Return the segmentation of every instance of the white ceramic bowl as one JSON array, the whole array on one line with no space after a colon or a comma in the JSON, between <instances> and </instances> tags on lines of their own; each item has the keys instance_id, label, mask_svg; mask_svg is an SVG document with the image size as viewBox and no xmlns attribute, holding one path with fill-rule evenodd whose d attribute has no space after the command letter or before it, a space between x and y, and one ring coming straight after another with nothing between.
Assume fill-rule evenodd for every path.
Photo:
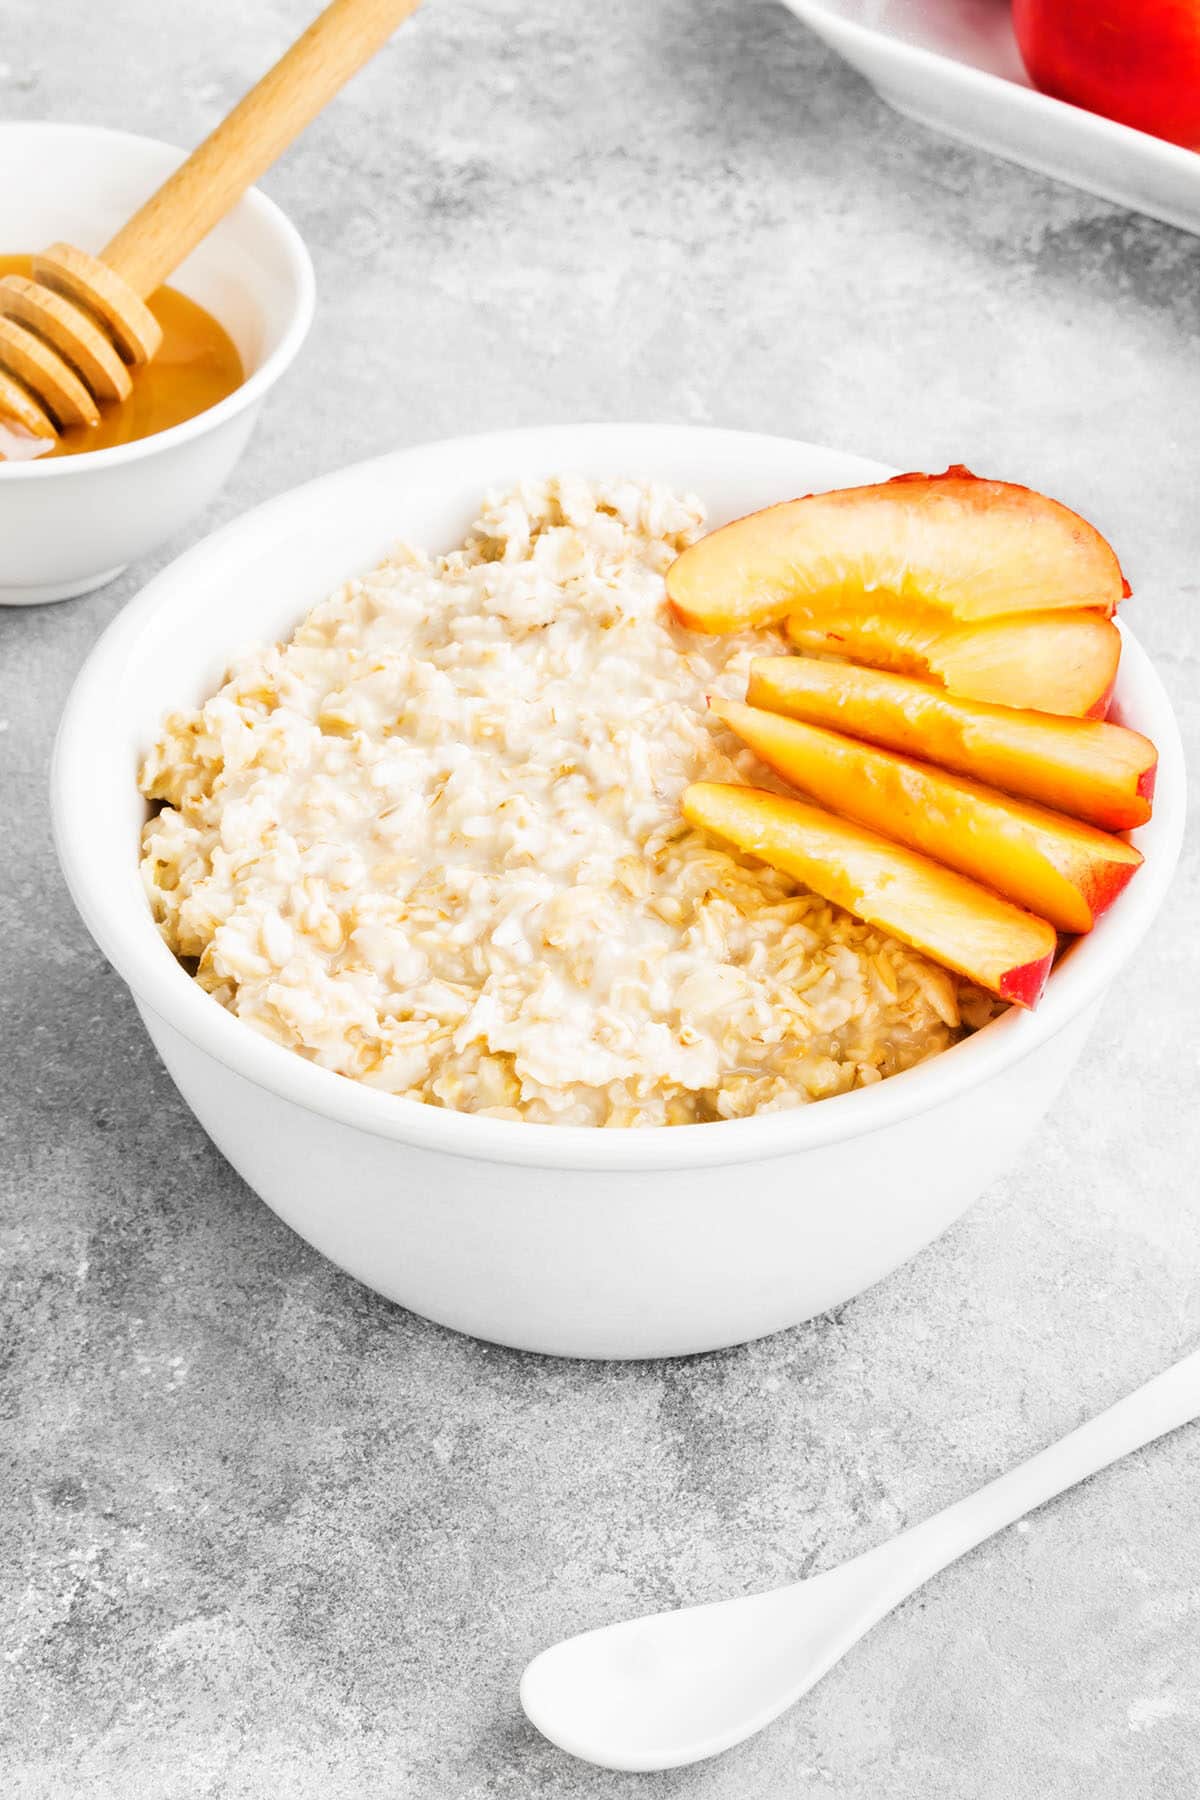
<instances>
[{"instance_id":1,"label":"white ceramic bowl","mask_svg":"<svg viewBox=\"0 0 1200 1800\"><path fill-rule=\"evenodd\" d=\"M241 355L248 379L233 394L192 420L146 439L71 458L0 463L0 604L27 604L58 600L89 592L179 529L208 503L227 477L245 446L264 398L295 356L308 330L314 306L314 277L307 250L284 214L261 193L250 191L170 278L172 284L209 309L229 332ZM0 123L0 253L29 252L61 238L97 252L185 155L156 140L89 126Z\"/></svg>"},{"instance_id":2,"label":"white ceramic bowl","mask_svg":"<svg viewBox=\"0 0 1200 1800\"><path fill-rule=\"evenodd\" d=\"M404 451L328 476L256 509L179 558L119 616L87 661L64 712L52 776L55 828L63 869L84 921L125 981L175 1082L207 1131L248 1183L303 1237L362 1281L422 1314L481 1337L532 1350L585 1356L637 1357L699 1351L762 1335L842 1303L910 1257L955 1219L1013 1161L1074 1063L1104 992L1151 922L1170 879L1182 832L1184 777L1178 733L1163 688L1128 632L1118 687L1119 714L1158 743L1160 769L1155 819L1137 835L1147 864L1095 930L1063 955L1036 1014L1011 1011L968 1041L884 1084L779 1115L661 1130L558 1128L472 1117L401 1100L329 1073L258 1035L203 992L176 962L156 931L138 877L139 832L147 811L134 785L139 760L167 709L200 702L221 680L231 651L284 633L343 576L369 567L400 533L436 550L460 541L488 484L568 468L590 475L646 474L701 493L716 523L791 494L878 478L889 472L862 459L781 439L703 429L596 425L511 432Z\"/></svg>"},{"instance_id":3,"label":"white ceramic bowl","mask_svg":"<svg viewBox=\"0 0 1200 1800\"><path fill-rule=\"evenodd\" d=\"M1016 43L1008 0L958 0L957 4L932 5L929 0L784 0L785 5L848 60L899 113L998 155L1194 233L1200 232L1200 155L1037 91L1030 84Z\"/></svg>"}]
</instances>

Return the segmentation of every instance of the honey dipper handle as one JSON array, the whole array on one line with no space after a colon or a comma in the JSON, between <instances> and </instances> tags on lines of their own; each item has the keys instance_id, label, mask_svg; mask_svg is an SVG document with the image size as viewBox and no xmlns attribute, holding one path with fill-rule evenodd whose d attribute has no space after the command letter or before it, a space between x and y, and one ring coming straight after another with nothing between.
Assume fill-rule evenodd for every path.
<instances>
[{"instance_id":1,"label":"honey dipper handle","mask_svg":"<svg viewBox=\"0 0 1200 1800\"><path fill-rule=\"evenodd\" d=\"M143 297L154 291L358 69L378 51L401 22L415 11L421 0L334 0L259 82L117 233L102 253L102 260Z\"/></svg>"}]
</instances>

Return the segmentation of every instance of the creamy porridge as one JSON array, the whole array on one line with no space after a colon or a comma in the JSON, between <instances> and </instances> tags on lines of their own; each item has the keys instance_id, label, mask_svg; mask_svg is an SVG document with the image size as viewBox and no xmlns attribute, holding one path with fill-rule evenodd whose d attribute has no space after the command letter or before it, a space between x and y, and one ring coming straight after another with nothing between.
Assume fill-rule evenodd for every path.
<instances>
[{"instance_id":1,"label":"creamy porridge","mask_svg":"<svg viewBox=\"0 0 1200 1800\"><path fill-rule=\"evenodd\" d=\"M517 1120L611 1126L675 1124L781 1109L877 1081L936 1052L992 1015L993 1002L955 976L764 867L727 852L680 819L680 795L692 780L773 782L730 733L706 719L705 695L743 696L750 657L781 645L774 630L705 638L675 624L664 605L664 570L704 523L698 500L632 481L595 485L565 477L489 497L464 547L438 558L408 546L313 609L286 644L251 649L200 710L172 715L141 770L142 792L163 806L145 827L142 873L163 937L213 997L258 1031L329 1069L407 1099Z\"/></svg>"}]
</instances>

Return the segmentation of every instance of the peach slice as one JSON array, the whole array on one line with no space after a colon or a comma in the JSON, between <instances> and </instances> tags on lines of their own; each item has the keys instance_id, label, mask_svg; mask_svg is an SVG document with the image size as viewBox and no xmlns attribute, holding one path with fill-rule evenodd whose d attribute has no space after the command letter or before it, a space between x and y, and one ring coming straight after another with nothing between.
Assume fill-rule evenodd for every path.
<instances>
[{"instance_id":1,"label":"peach slice","mask_svg":"<svg viewBox=\"0 0 1200 1800\"><path fill-rule=\"evenodd\" d=\"M1141 734L1109 722L1067 718L953 697L936 685L904 676L801 656L756 659L751 665L747 699L751 705L838 730L885 748L914 756L1115 831L1136 827L1150 819L1157 763L1156 747Z\"/></svg>"},{"instance_id":2,"label":"peach slice","mask_svg":"<svg viewBox=\"0 0 1200 1800\"><path fill-rule=\"evenodd\" d=\"M877 614L833 613L795 615L787 621L787 635L801 648L939 682L950 693L965 698L1062 715L1103 717L1108 708L1120 658L1121 638L1113 622L1096 611L1060 612L999 618L966 625L936 621L931 615L897 610Z\"/></svg>"},{"instance_id":3,"label":"peach slice","mask_svg":"<svg viewBox=\"0 0 1200 1800\"><path fill-rule=\"evenodd\" d=\"M1143 858L1130 844L1095 828L964 778L816 726L735 702L713 699L712 709L766 764L821 805L979 881L1066 932L1086 933L1135 873Z\"/></svg>"},{"instance_id":4,"label":"peach slice","mask_svg":"<svg viewBox=\"0 0 1200 1800\"><path fill-rule=\"evenodd\" d=\"M667 573L667 593L682 623L698 631L725 632L761 625L810 606L876 612L895 604L962 621L1033 611L1096 609L1109 616L1129 590L1114 552L1096 530L1070 509L1028 488L979 478L955 466L940 475L911 474L870 486L838 490L780 503L715 530L681 553Z\"/></svg>"},{"instance_id":5,"label":"peach slice","mask_svg":"<svg viewBox=\"0 0 1200 1800\"><path fill-rule=\"evenodd\" d=\"M1045 985L1058 941L1052 924L1015 907L985 887L893 842L807 803L743 786L702 783L687 788L682 808L687 820L787 873L818 894L1006 1000L1028 1007L1035 1005Z\"/></svg>"}]
</instances>

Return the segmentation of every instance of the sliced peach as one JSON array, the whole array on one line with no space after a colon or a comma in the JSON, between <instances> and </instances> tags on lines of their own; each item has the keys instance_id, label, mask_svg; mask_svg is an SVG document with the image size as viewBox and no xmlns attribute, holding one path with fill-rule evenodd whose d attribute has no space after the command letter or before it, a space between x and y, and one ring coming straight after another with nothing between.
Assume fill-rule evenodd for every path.
<instances>
[{"instance_id":1,"label":"sliced peach","mask_svg":"<svg viewBox=\"0 0 1200 1800\"><path fill-rule=\"evenodd\" d=\"M1094 611L1046 613L993 619L970 625L938 622L929 615L895 609L875 614L833 613L795 615L787 621L788 636L801 648L932 680L957 696L1021 708L1073 716L1103 717L1108 707L1120 657L1120 635L1112 621Z\"/></svg>"},{"instance_id":2,"label":"sliced peach","mask_svg":"<svg viewBox=\"0 0 1200 1800\"><path fill-rule=\"evenodd\" d=\"M912 474L870 486L839 490L783 502L719 528L682 552L667 573L667 593L684 625L707 632L728 632L773 621L810 606L877 612L895 603L964 621L1029 611L1096 609L1110 615L1128 589L1112 547L1086 521L1059 503L1024 487L979 478L956 466L939 475Z\"/></svg>"},{"instance_id":3,"label":"sliced peach","mask_svg":"<svg viewBox=\"0 0 1200 1800\"><path fill-rule=\"evenodd\" d=\"M1057 938L1052 924L1019 909L985 887L889 840L807 803L743 786L702 783L687 788L682 805L687 820L787 873L818 894L1006 1000L1031 1008L1041 996L1055 953Z\"/></svg>"},{"instance_id":4,"label":"sliced peach","mask_svg":"<svg viewBox=\"0 0 1200 1800\"><path fill-rule=\"evenodd\" d=\"M756 659L752 664L747 698L751 705L838 730L880 746L920 758L1115 831L1138 827L1150 818L1158 755L1152 743L1136 731L1096 720L1054 717L1048 714L953 697L936 685L908 677L801 656Z\"/></svg>"},{"instance_id":5,"label":"sliced peach","mask_svg":"<svg viewBox=\"0 0 1200 1800\"><path fill-rule=\"evenodd\" d=\"M821 805L979 881L1066 932L1086 933L1135 873L1143 860L1139 852L1121 838L982 784L813 725L731 701L713 699L712 710L769 766Z\"/></svg>"}]
</instances>

